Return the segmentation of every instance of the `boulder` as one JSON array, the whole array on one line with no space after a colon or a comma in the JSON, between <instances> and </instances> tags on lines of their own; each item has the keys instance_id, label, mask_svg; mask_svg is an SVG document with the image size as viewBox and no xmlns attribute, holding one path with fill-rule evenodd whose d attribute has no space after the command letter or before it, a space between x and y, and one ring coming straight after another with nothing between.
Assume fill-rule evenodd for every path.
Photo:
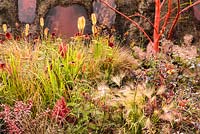
<instances>
[{"instance_id":1,"label":"boulder","mask_svg":"<svg viewBox=\"0 0 200 134\"><path fill-rule=\"evenodd\" d=\"M90 33L91 31L91 25L88 17L87 12L84 7L83 7L79 5L74 4L74 5L67 7L57 6L50 9L46 16L45 25L45 27L48 27L51 33L56 33L56 35L68 38L68 37L72 37L77 33L78 33L77 23L78 17L84 16L86 18L86 22L85 33Z\"/></svg>"},{"instance_id":2,"label":"boulder","mask_svg":"<svg viewBox=\"0 0 200 134\"><path fill-rule=\"evenodd\" d=\"M18 13L19 21L23 23L33 23L36 15L36 2L38 1L34 0L18 0Z\"/></svg>"}]
</instances>

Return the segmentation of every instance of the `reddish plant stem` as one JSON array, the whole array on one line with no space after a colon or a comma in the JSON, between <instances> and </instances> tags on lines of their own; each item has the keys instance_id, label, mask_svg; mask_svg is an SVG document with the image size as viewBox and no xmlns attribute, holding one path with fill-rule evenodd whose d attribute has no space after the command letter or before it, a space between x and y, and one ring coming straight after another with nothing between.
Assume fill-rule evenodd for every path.
<instances>
[{"instance_id":1,"label":"reddish plant stem","mask_svg":"<svg viewBox=\"0 0 200 134\"><path fill-rule=\"evenodd\" d=\"M145 20L155 29L154 26L154 24L146 17L139 13L136 13L127 17L131 17L129 18L138 16L144 19ZM158 31L157 30L157 32L158 32Z\"/></svg>"},{"instance_id":2,"label":"reddish plant stem","mask_svg":"<svg viewBox=\"0 0 200 134\"><path fill-rule=\"evenodd\" d=\"M161 19L160 15L161 11L161 7L162 7L165 1L165 0L161 3L160 4L160 0L156 0L155 3L155 15L154 28L155 26L154 31L154 39L153 37L154 41L154 50L156 53L159 52L159 41L161 36L164 32L166 28L166 24L167 25L171 14L172 6L172 0L168 0L168 9L164 22L160 31L159 30ZM155 32L158 31L160 32Z\"/></svg>"},{"instance_id":3,"label":"reddish plant stem","mask_svg":"<svg viewBox=\"0 0 200 134\"><path fill-rule=\"evenodd\" d=\"M162 28L159 35L159 40L161 36L164 32L169 21L170 15L171 15L172 7L172 0L168 0L168 11L165 16L167 16L165 18L164 25L163 23Z\"/></svg>"},{"instance_id":4,"label":"reddish plant stem","mask_svg":"<svg viewBox=\"0 0 200 134\"><path fill-rule=\"evenodd\" d=\"M164 4L166 1L167 0L163 0L161 4L161 8L162 8Z\"/></svg>"},{"instance_id":5,"label":"reddish plant stem","mask_svg":"<svg viewBox=\"0 0 200 134\"><path fill-rule=\"evenodd\" d=\"M166 18L167 14L165 14L162 18L161 16L161 20L164 20ZM172 8L174 9L171 9L171 13L175 11L176 8ZM173 18L175 18L174 16Z\"/></svg>"},{"instance_id":6,"label":"reddish plant stem","mask_svg":"<svg viewBox=\"0 0 200 134\"><path fill-rule=\"evenodd\" d=\"M153 46L155 53L159 52L159 32L156 31L159 31L160 25L160 10L161 12L160 4L160 0L155 0L155 11L154 26L154 30L153 37L154 43L153 41Z\"/></svg>"},{"instance_id":7,"label":"reddish plant stem","mask_svg":"<svg viewBox=\"0 0 200 134\"><path fill-rule=\"evenodd\" d=\"M139 24L131 19L131 18L117 10L111 6L106 2L104 0L100 0L100 2L101 2L111 9L112 10L119 14L123 17L130 21L133 25L135 25L142 33L143 31L143 33L150 42L150 43L154 43L153 42L152 40L149 36Z\"/></svg>"},{"instance_id":8,"label":"reddish plant stem","mask_svg":"<svg viewBox=\"0 0 200 134\"><path fill-rule=\"evenodd\" d=\"M178 7L177 8L177 13L175 18L169 31L168 35L168 39L170 39L172 34L172 31L177 23L180 15L179 12L180 14L180 0L177 0Z\"/></svg>"},{"instance_id":9,"label":"reddish plant stem","mask_svg":"<svg viewBox=\"0 0 200 134\"><path fill-rule=\"evenodd\" d=\"M166 15L164 16L165 20L161 30L160 32L160 25L161 19L160 12L161 14L161 9L166 1L167 0L163 0L161 4L160 0L155 0L155 11L154 26L153 24L154 29L153 38L153 42L152 40L149 36L139 24L131 19L130 17L134 16L128 16L122 13L111 6L106 2L104 0L100 0L100 1L112 10L119 14L123 17L128 20L140 30L147 38L153 46L155 53L159 52L159 40L161 36L165 30L166 26L168 23L172 10L172 1L170 0L168 0L168 11ZM168 38L170 38L173 30L179 18L180 14L192 7L200 3L200 0L196 1L196 2L180 11L180 0L177 0L178 7L177 8L177 14L168 33ZM134 14L141 17L148 20L147 21L152 25L152 23L145 17L139 14Z\"/></svg>"},{"instance_id":10,"label":"reddish plant stem","mask_svg":"<svg viewBox=\"0 0 200 134\"><path fill-rule=\"evenodd\" d=\"M197 1L183 9L178 13L180 14L186 11L190 8L196 5L200 4L200 0Z\"/></svg>"},{"instance_id":11,"label":"reddish plant stem","mask_svg":"<svg viewBox=\"0 0 200 134\"><path fill-rule=\"evenodd\" d=\"M180 9L180 0L177 0L178 5L178 9L177 14L174 20L170 29L168 33L168 39L170 39L172 35L172 32L176 25L180 16L180 14L186 11L190 8L196 5L200 4L200 0L197 1L192 4L181 10Z\"/></svg>"}]
</instances>

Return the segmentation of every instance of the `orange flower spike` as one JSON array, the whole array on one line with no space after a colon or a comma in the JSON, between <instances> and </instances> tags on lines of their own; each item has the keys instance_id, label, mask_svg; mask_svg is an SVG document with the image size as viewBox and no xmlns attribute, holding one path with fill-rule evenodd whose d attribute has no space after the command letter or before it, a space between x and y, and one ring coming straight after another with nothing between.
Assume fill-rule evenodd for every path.
<instances>
[{"instance_id":1,"label":"orange flower spike","mask_svg":"<svg viewBox=\"0 0 200 134\"><path fill-rule=\"evenodd\" d=\"M82 67L82 72L84 73L86 71L86 67L85 63Z\"/></svg>"},{"instance_id":2,"label":"orange flower spike","mask_svg":"<svg viewBox=\"0 0 200 134\"><path fill-rule=\"evenodd\" d=\"M77 55L77 59L80 60L82 57L82 55L80 51Z\"/></svg>"},{"instance_id":3,"label":"orange flower spike","mask_svg":"<svg viewBox=\"0 0 200 134\"><path fill-rule=\"evenodd\" d=\"M59 46L59 52L63 58L67 56L66 55L68 48L66 44L65 46L62 42Z\"/></svg>"},{"instance_id":4,"label":"orange flower spike","mask_svg":"<svg viewBox=\"0 0 200 134\"><path fill-rule=\"evenodd\" d=\"M48 36L49 29L47 28L44 29L44 35L46 39Z\"/></svg>"}]
</instances>

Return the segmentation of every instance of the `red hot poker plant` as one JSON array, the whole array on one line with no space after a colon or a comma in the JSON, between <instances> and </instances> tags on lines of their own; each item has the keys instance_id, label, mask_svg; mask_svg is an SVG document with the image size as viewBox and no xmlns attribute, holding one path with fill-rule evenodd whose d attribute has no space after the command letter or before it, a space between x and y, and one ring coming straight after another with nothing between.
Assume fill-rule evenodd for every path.
<instances>
[{"instance_id":1,"label":"red hot poker plant","mask_svg":"<svg viewBox=\"0 0 200 134\"><path fill-rule=\"evenodd\" d=\"M59 123L61 123L66 119L70 112L70 109L68 108L66 103L64 97L60 97L62 98L58 100L57 101L52 111L52 118L53 118Z\"/></svg>"},{"instance_id":2,"label":"red hot poker plant","mask_svg":"<svg viewBox=\"0 0 200 134\"><path fill-rule=\"evenodd\" d=\"M59 46L59 52L63 58L65 58L68 48L68 46L63 43L62 42Z\"/></svg>"}]
</instances>

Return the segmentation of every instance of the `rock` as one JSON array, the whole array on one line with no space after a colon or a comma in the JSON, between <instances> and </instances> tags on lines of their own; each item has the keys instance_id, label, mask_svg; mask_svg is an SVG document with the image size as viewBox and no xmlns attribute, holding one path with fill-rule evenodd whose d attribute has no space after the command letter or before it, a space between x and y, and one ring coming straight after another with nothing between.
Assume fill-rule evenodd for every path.
<instances>
[{"instance_id":1,"label":"rock","mask_svg":"<svg viewBox=\"0 0 200 134\"><path fill-rule=\"evenodd\" d=\"M0 3L0 17L2 20L1 24L2 23L5 23L10 25L13 26L17 19L17 1L13 0L1 0Z\"/></svg>"},{"instance_id":2,"label":"rock","mask_svg":"<svg viewBox=\"0 0 200 134\"><path fill-rule=\"evenodd\" d=\"M77 23L78 17L83 16L86 18L86 27L84 33L90 33L91 31L91 24L89 23L87 13L84 7L74 4L74 5L67 7L57 6L49 10L49 11L47 14L45 22L45 27L48 27L50 31L50 33L55 32L56 34L57 35L68 38L71 37L72 37L77 33L78 33Z\"/></svg>"},{"instance_id":3,"label":"rock","mask_svg":"<svg viewBox=\"0 0 200 134\"><path fill-rule=\"evenodd\" d=\"M110 27L114 24L115 24L116 14L115 12L105 5L97 0L98 1L94 1L93 4L93 10L96 15L97 15L97 19L99 23L107 26ZM113 8L116 8L115 0L106 0L106 2L110 4Z\"/></svg>"},{"instance_id":4,"label":"rock","mask_svg":"<svg viewBox=\"0 0 200 134\"><path fill-rule=\"evenodd\" d=\"M196 19L200 21L200 4L199 4L195 6L193 6L194 15ZM196 1L198 0L194 0Z\"/></svg>"},{"instance_id":5,"label":"rock","mask_svg":"<svg viewBox=\"0 0 200 134\"><path fill-rule=\"evenodd\" d=\"M18 12L19 20L24 23L33 23L34 19L36 15L36 0L18 0Z\"/></svg>"}]
</instances>

